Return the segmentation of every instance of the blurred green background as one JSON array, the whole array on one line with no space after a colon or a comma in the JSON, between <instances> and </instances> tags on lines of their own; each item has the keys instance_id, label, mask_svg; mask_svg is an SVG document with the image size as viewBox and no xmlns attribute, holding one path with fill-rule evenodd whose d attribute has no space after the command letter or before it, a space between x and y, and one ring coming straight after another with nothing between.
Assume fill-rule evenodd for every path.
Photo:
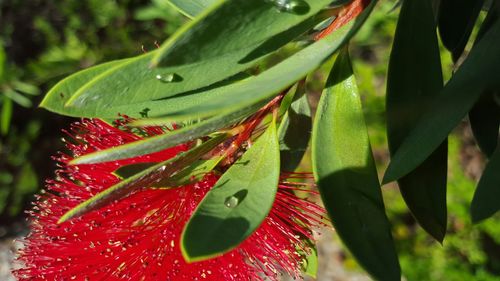
<instances>
[{"instance_id":1,"label":"blurred green background","mask_svg":"<svg viewBox=\"0 0 500 281\"><path fill-rule=\"evenodd\" d=\"M38 0L0 0L0 239L5 243L26 232L24 209L29 208L34 195L44 184L45 179L53 176L55 164L50 157L63 149L60 139L63 135L61 130L74 120L36 108L45 92L60 79L73 72L104 61L137 55L155 48L155 42L161 42L187 20L173 9L165 0L82 0L60 1ZM433 241L416 223L405 206L395 185L383 186L387 207L406 280L470 280L487 281L500 280L500 219L498 215L483 223L473 226L468 215L468 208L475 186L484 165L484 160L474 142L465 119L450 139L448 206L449 210L449 229L443 245ZM395 0L381 2L351 45L358 82L363 98L364 108L375 156L381 172L386 168L388 157L385 129L384 94L388 59L398 13ZM341 251L336 257L321 255L324 251L320 249L320 270L326 271L330 260L339 260L347 271L362 272L350 255ZM310 76L308 86L312 105L315 105L327 72L321 69ZM445 77L449 78L453 67L448 53L443 48L442 55ZM348 280L329 275L320 272L318 276L320 280ZM328 243L339 243L328 236ZM3 280L0 264L0 279Z\"/></svg>"}]
</instances>

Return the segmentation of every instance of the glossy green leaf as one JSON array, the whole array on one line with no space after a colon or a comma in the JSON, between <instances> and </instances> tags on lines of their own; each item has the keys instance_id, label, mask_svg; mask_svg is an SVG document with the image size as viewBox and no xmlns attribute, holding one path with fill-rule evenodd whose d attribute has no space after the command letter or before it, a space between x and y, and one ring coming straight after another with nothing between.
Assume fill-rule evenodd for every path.
<instances>
[{"instance_id":1,"label":"glossy green leaf","mask_svg":"<svg viewBox=\"0 0 500 281\"><path fill-rule=\"evenodd\" d=\"M167 132L163 134L138 141L91 153L75 159L70 162L70 164L86 164L104 162L135 157L136 156L157 152L179 144L187 142L206 135L225 127L227 127L237 122L253 113L264 104L256 104L250 107L235 111L190 125L176 130ZM133 126L159 125L170 124L171 119L155 119L151 120L145 119L131 124Z\"/></svg>"},{"instance_id":2,"label":"glossy green leaf","mask_svg":"<svg viewBox=\"0 0 500 281\"><path fill-rule=\"evenodd\" d=\"M312 127L311 111L307 97L305 94L305 81L303 81L298 84L294 97L295 101L292 102L282 120L278 131L280 147L281 169L283 171L295 171L302 159L307 149L310 138L310 134Z\"/></svg>"},{"instance_id":3,"label":"glossy green leaf","mask_svg":"<svg viewBox=\"0 0 500 281\"><path fill-rule=\"evenodd\" d=\"M189 165L214 148L228 137L224 134L220 134L206 142L186 152L180 154L175 157L159 163L129 177L84 201L64 214L57 222L62 223L71 219L100 208L129 195L133 191L153 186L155 182L168 177Z\"/></svg>"},{"instance_id":4,"label":"glossy green leaf","mask_svg":"<svg viewBox=\"0 0 500 281\"><path fill-rule=\"evenodd\" d=\"M488 89L500 88L500 80L497 75L500 71L500 53L497 48L500 44L500 21L496 21L472 49L467 58L429 107L413 130L408 135L394 155L384 177L385 183L401 178L419 166L446 138L455 127L467 114L482 94Z\"/></svg>"},{"instance_id":5,"label":"glossy green leaf","mask_svg":"<svg viewBox=\"0 0 500 281\"><path fill-rule=\"evenodd\" d=\"M427 107L443 87L443 82L438 41L435 30L435 23L431 0L405 0L402 5L389 63L386 101L387 123L387 130L390 154L394 154L401 144L418 122ZM447 141L445 140L429 157L414 170L398 180L399 188L406 203L415 218L424 229L437 240L442 242L446 233L447 219L446 196L447 170Z\"/></svg>"},{"instance_id":6,"label":"glossy green leaf","mask_svg":"<svg viewBox=\"0 0 500 281\"><path fill-rule=\"evenodd\" d=\"M170 177L164 178L157 182L151 184L151 187L172 187L181 186L195 182L201 180L205 175L213 170L222 159L221 157L213 159L201 159L194 162L180 171L176 173ZM113 173L123 179L128 178L149 168L157 164L158 163L151 163L140 163L128 165L121 167Z\"/></svg>"},{"instance_id":7,"label":"glossy green leaf","mask_svg":"<svg viewBox=\"0 0 500 281\"><path fill-rule=\"evenodd\" d=\"M233 53L241 53L237 63L252 60L252 56L261 57L259 49L266 45L282 45L288 41L282 38L288 29L310 18L333 1L329 0L307 0L293 1L295 9L283 9L287 1L259 1L237 0L219 1L201 16L183 27L163 44L158 53L153 60L153 64L168 65L174 65L191 64L199 61L227 56ZM295 35L297 36L306 31L305 30Z\"/></svg>"},{"instance_id":8,"label":"glossy green leaf","mask_svg":"<svg viewBox=\"0 0 500 281\"><path fill-rule=\"evenodd\" d=\"M476 103L469 113L469 119L472 131L479 147L487 156L491 156L496 148L498 143L499 137L500 113L500 106L494 101L494 92L488 92L481 97Z\"/></svg>"},{"instance_id":9,"label":"glossy green leaf","mask_svg":"<svg viewBox=\"0 0 500 281\"><path fill-rule=\"evenodd\" d=\"M218 95L213 95L210 100L193 107L169 113L170 116L178 118L196 117L213 115L228 110L236 108L243 108L260 101L270 98L279 93L315 69L343 45L348 42L357 31L361 27L375 5L376 1L372 1L370 5L357 18L336 31L293 55L286 60L267 70L256 76L251 77L243 81L223 87L215 89Z\"/></svg>"},{"instance_id":10,"label":"glossy green leaf","mask_svg":"<svg viewBox=\"0 0 500 281\"><path fill-rule=\"evenodd\" d=\"M369 141L358 91L348 55L346 50L339 55L333 67L318 105L314 123L312 139L312 159L314 175L318 185L322 200L338 235L360 264L368 272L377 280L392 281L401 281L399 263L393 242L390 225L386 215L377 173Z\"/></svg>"},{"instance_id":11,"label":"glossy green leaf","mask_svg":"<svg viewBox=\"0 0 500 281\"><path fill-rule=\"evenodd\" d=\"M64 105L77 91L81 87L104 72L112 68L117 66L126 61L126 60L119 60L108 62L91 67L78 72L67 77L59 82L53 87L49 91L41 102L40 106L50 111L61 114L65 114L74 116L77 114L67 114L68 110ZM117 112L114 111L113 118L118 117Z\"/></svg>"},{"instance_id":12,"label":"glossy green leaf","mask_svg":"<svg viewBox=\"0 0 500 281\"><path fill-rule=\"evenodd\" d=\"M307 0L310 9L306 14L298 15L278 12L272 5L265 1L252 1L235 0L231 1L220 1L182 28L166 42L162 48L133 59L119 67L110 71L83 87L68 101L66 105L81 111L80 115L87 117L100 117L100 111L110 106L125 105L164 98L206 87L247 69L264 57L313 27L321 18L314 17L330 0ZM181 48L183 54L197 53L200 58L187 64L151 67L151 60L160 55L169 45L180 47L180 43L188 45ZM199 26L208 28L208 30L197 30ZM226 46L233 46L235 49L228 50ZM224 37L218 37L219 32L223 32ZM197 42L198 38L203 40L203 44ZM252 21L246 22L246 20L255 20L256 27ZM73 114L69 108L67 114ZM230 7L230 16L227 14Z\"/></svg>"},{"instance_id":13,"label":"glossy green leaf","mask_svg":"<svg viewBox=\"0 0 500 281\"><path fill-rule=\"evenodd\" d=\"M438 20L439 31L443 44L451 53L454 61L457 61L463 52L470 36L475 23L484 3L484 0L440 0L440 4Z\"/></svg>"},{"instance_id":14,"label":"glossy green leaf","mask_svg":"<svg viewBox=\"0 0 500 281\"><path fill-rule=\"evenodd\" d=\"M500 210L500 159L500 150L497 146L497 148L491 157L480 179L471 204L471 214L473 223L477 223L493 215Z\"/></svg>"},{"instance_id":15,"label":"glossy green leaf","mask_svg":"<svg viewBox=\"0 0 500 281\"><path fill-rule=\"evenodd\" d=\"M263 135L254 143L245 154L225 172L201 202L185 227L181 239L181 248L184 258L190 262L204 260L223 254L235 248L255 231L267 216L272 207L277 189L279 177L279 146L277 136L275 119Z\"/></svg>"},{"instance_id":16,"label":"glossy green leaf","mask_svg":"<svg viewBox=\"0 0 500 281\"><path fill-rule=\"evenodd\" d=\"M217 0L166 0L171 4L183 14L191 18L195 17L207 8L217 2Z\"/></svg>"}]
</instances>

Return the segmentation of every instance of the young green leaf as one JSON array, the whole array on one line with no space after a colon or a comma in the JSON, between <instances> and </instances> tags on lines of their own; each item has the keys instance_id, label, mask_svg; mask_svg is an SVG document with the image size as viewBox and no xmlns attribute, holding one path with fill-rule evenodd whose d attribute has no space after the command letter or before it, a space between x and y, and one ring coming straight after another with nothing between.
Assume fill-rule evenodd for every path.
<instances>
[{"instance_id":1,"label":"young green leaf","mask_svg":"<svg viewBox=\"0 0 500 281\"><path fill-rule=\"evenodd\" d=\"M217 0L168 0L169 3L176 8L180 12L188 17L192 18L196 16L206 9L210 6L217 2Z\"/></svg>"},{"instance_id":2,"label":"young green leaf","mask_svg":"<svg viewBox=\"0 0 500 281\"><path fill-rule=\"evenodd\" d=\"M81 203L64 214L57 222L62 223L66 221L105 206L128 195L135 190L154 186L156 182L169 177L175 173L189 165L210 151L227 138L227 134L221 134L206 142L184 153L182 153L171 159L159 163L129 177L112 186Z\"/></svg>"},{"instance_id":3,"label":"young green leaf","mask_svg":"<svg viewBox=\"0 0 500 281\"><path fill-rule=\"evenodd\" d=\"M256 76L251 77L241 82L216 89L217 95L213 95L212 99L199 105L169 113L172 118L188 118L210 116L229 110L236 108L243 108L255 103L272 97L305 76L316 68L341 47L350 40L363 24L366 19L375 5L376 1L372 1L368 7L354 20L334 32L293 55L284 61Z\"/></svg>"},{"instance_id":4,"label":"young green leaf","mask_svg":"<svg viewBox=\"0 0 500 281\"><path fill-rule=\"evenodd\" d=\"M472 131L479 147L488 157L492 155L496 148L498 143L499 137L500 113L500 105L497 104L494 99L495 92L488 92L481 97L476 103L469 113L469 119Z\"/></svg>"},{"instance_id":5,"label":"young green leaf","mask_svg":"<svg viewBox=\"0 0 500 281\"><path fill-rule=\"evenodd\" d=\"M496 20L484 34L483 38L473 47L467 58L422 116L416 126L408 135L394 155L384 177L385 183L401 178L419 166L446 138L453 129L470 110L482 94L488 90L500 87L500 81L497 75L500 71L500 53L498 49L500 42L500 21Z\"/></svg>"},{"instance_id":6,"label":"young green leaf","mask_svg":"<svg viewBox=\"0 0 500 281\"><path fill-rule=\"evenodd\" d=\"M386 104L387 120L387 133L390 153L394 154L401 144L418 122L426 107L437 95L443 87L443 82L438 41L436 36L434 15L430 0L405 0L402 5L389 63ZM446 196L447 170L447 141L445 140L431 155L414 170L398 180L401 193L407 205L415 218L424 229L437 240L442 242L446 233L447 219Z\"/></svg>"},{"instance_id":7,"label":"young green leaf","mask_svg":"<svg viewBox=\"0 0 500 281\"><path fill-rule=\"evenodd\" d=\"M307 148L310 138L310 134L312 127L311 111L307 97L305 94L305 80L298 83L294 97L295 101L292 102L282 120L278 131L280 147L281 166L281 170L286 171L295 171L303 157Z\"/></svg>"},{"instance_id":8,"label":"young green leaf","mask_svg":"<svg viewBox=\"0 0 500 281\"><path fill-rule=\"evenodd\" d=\"M500 169L500 148L497 147L486 167L476 189L471 205L471 215L473 223L477 223L493 215L500 210Z\"/></svg>"},{"instance_id":9,"label":"young green leaf","mask_svg":"<svg viewBox=\"0 0 500 281\"><path fill-rule=\"evenodd\" d=\"M121 64L128 60L125 59L123 60L118 60L104 63L83 70L71 75L57 83L54 87L52 87L41 102L40 107L42 107L53 112L61 114L73 115L75 114L68 114L68 109L64 107L65 103L84 85L104 72ZM116 117L118 112L114 112L113 117Z\"/></svg>"},{"instance_id":10,"label":"young green leaf","mask_svg":"<svg viewBox=\"0 0 500 281\"><path fill-rule=\"evenodd\" d=\"M206 135L220 129L231 125L237 122L253 113L265 104L261 103L240 110L236 110L223 115L214 117L176 130L167 132L163 134L138 141L91 153L75 159L70 162L71 165L105 162L135 157L136 156L157 152L179 144L187 142ZM148 118L143 121L140 120L134 124L140 126L150 125L170 124L170 118L164 122L161 120L153 120L153 123L148 123Z\"/></svg>"},{"instance_id":11,"label":"young green leaf","mask_svg":"<svg viewBox=\"0 0 500 281\"><path fill-rule=\"evenodd\" d=\"M439 32L443 44L451 53L454 61L457 61L463 52L470 36L475 23L480 12L484 4L484 0L440 0L440 4L438 20Z\"/></svg>"},{"instance_id":12,"label":"young green leaf","mask_svg":"<svg viewBox=\"0 0 500 281\"><path fill-rule=\"evenodd\" d=\"M357 260L376 280L400 281L400 268L391 233L390 225L386 215L380 187L361 106L360 98L346 48L339 55L333 67L318 105L314 123L312 138L312 159L314 175L318 185L322 200L336 230L341 239Z\"/></svg>"},{"instance_id":13,"label":"young green leaf","mask_svg":"<svg viewBox=\"0 0 500 281\"><path fill-rule=\"evenodd\" d=\"M310 9L307 14L299 15L278 14L275 8L266 1L218 1L224 4L211 6L208 10L194 20L190 22L168 41L165 45L174 44L169 42L183 42L189 39L189 44L181 53L191 53L195 49L195 53L200 55L200 59L187 64L151 67L151 60L163 52L163 48L135 58L120 67L108 72L79 90L67 103L68 106L80 111L81 116L89 117L93 116L100 117L100 111L110 106L124 105L149 101L170 97L205 87L232 76L251 67L265 56L281 47L313 27L323 18L314 16L322 7L328 4L330 0L308 0ZM190 30L198 25L211 26L207 33L198 33ZM242 25L243 18L248 19L247 14L254 17L259 26L254 26L251 21ZM209 50L227 50L227 46L235 47L232 51L224 52L215 56ZM227 32L226 37L217 37L212 29ZM228 17L227 4L233 9ZM203 44L199 45L196 38L204 39ZM195 38L185 38L184 32ZM241 10L251 5L251 10ZM73 113L68 107L68 115ZM228 43L233 42L240 42L236 45ZM234 26L227 26L231 21ZM253 30L252 35L246 30Z\"/></svg>"},{"instance_id":14,"label":"young green leaf","mask_svg":"<svg viewBox=\"0 0 500 281\"><path fill-rule=\"evenodd\" d=\"M181 238L181 248L184 258L190 262L204 260L223 254L236 247L248 237L257 229L268 214L272 207L277 189L279 177L279 146L277 137L275 119L265 132L249 149L243 156L226 171L200 203L184 229Z\"/></svg>"}]
</instances>

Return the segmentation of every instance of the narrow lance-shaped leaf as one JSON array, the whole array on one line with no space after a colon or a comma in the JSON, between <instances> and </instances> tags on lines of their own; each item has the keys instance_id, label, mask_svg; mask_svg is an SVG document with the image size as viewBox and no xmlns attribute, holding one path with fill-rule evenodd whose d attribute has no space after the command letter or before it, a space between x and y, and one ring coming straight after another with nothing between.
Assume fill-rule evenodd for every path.
<instances>
[{"instance_id":1,"label":"narrow lance-shaped leaf","mask_svg":"<svg viewBox=\"0 0 500 281\"><path fill-rule=\"evenodd\" d=\"M113 61L101 64L85 69L67 77L59 82L53 87L49 91L42 101L40 106L55 113L64 114L67 110L64 105L72 96L80 88L84 85L104 72L123 63L128 60L121 60ZM114 112L112 117L116 117L118 112Z\"/></svg>"},{"instance_id":2,"label":"narrow lance-shaped leaf","mask_svg":"<svg viewBox=\"0 0 500 281\"><path fill-rule=\"evenodd\" d=\"M175 173L189 165L214 148L228 137L226 134L221 134L198 146L171 159L159 163L131 176L86 200L64 214L57 222L61 223L107 205L126 196L135 190L150 187L156 182L164 178L168 178Z\"/></svg>"},{"instance_id":3,"label":"narrow lance-shaped leaf","mask_svg":"<svg viewBox=\"0 0 500 281\"><path fill-rule=\"evenodd\" d=\"M408 135L394 155L384 177L385 183L401 178L413 170L429 157L446 138L453 129L467 114L482 94L488 90L500 87L500 80L497 75L500 71L500 53L498 49L500 42L500 21L496 20L472 49L467 58L422 116L416 126Z\"/></svg>"},{"instance_id":4,"label":"narrow lance-shaped leaf","mask_svg":"<svg viewBox=\"0 0 500 281\"><path fill-rule=\"evenodd\" d=\"M185 64L151 67L151 60L161 54L166 47L132 59L118 68L108 71L98 79L82 87L65 105L75 108L80 116L89 117L99 115L99 111L111 106L131 104L164 98L206 87L234 75L251 67L266 55L276 50L316 25L323 18L314 16L325 6L329 4L330 0L300 0L310 7L305 14L280 13L273 5L266 1L254 1L238 0L234 1L221 1L210 7L194 20L188 23L167 41L164 46L180 46L182 57L196 53L197 59ZM69 108L64 114L75 115Z\"/></svg>"},{"instance_id":5,"label":"narrow lance-shaped leaf","mask_svg":"<svg viewBox=\"0 0 500 281\"><path fill-rule=\"evenodd\" d=\"M500 113L500 106L494 100L495 92L489 92L484 94L476 103L469 113L469 119L472 131L479 147L488 157L492 155L498 143L499 137Z\"/></svg>"},{"instance_id":6,"label":"narrow lance-shaped leaf","mask_svg":"<svg viewBox=\"0 0 500 281\"><path fill-rule=\"evenodd\" d=\"M279 93L291 85L305 76L319 66L335 52L352 38L363 24L367 18L377 1L372 1L368 7L355 19L341 28L293 55L286 60L256 76L247 79L238 83L219 88L213 90L218 93L212 96L212 99L193 107L182 109L168 114L173 118L181 118L211 116L229 110L236 108L243 108L262 100L270 98Z\"/></svg>"},{"instance_id":7,"label":"narrow lance-shaped leaf","mask_svg":"<svg viewBox=\"0 0 500 281\"><path fill-rule=\"evenodd\" d=\"M475 23L484 3L484 0L440 0L440 4L438 20L439 30L443 44L452 54L453 60L456 62L463 52L470 36Z\"/></svg>"},{"instance_id":8,"label":"narrow lance-shaped leaf","mask_svg":"<svg viewBox=\"0 0 500 281\"><path fill-rule=\"evenodd\" d=\"M190 141L231 125L255 112L259 108L265 104L263 103L242 109L237 110L220 116L215 117L172 131L167 132L163 134L138 141L99 151L91 153L75 159L70 162L71 165L105 162L134 157L160 151L173 146ZM152 119L154 120L143 119L131 124L131 126L162 125L171 124L171 119Z\"/></svg>"},{"instance_id":9,"label":"narrow lance-shaped leaf","mask_svg":"<svg viewBox=\"0 0 500 281\"><path fill-rule=\"evenodd\" d=\"M435 29L435 23L431 0L405 0L402 5L389 63L386 104L387 120L387 130L390 154L394 154L401 144L418 122L425 109L443 87L443 82L439 47ZM438 241L442 242L446 233L447 219L446 196L447 170L447 141L445 140L429 157L414 170L398 180L401 193L407 205L416 219L423 228Z\"/></svg>"},{"instance_id":10,"label":"narrow lance-shaped leaf","mask_svg":"<svg viewBox=\"0 0 500 281\"><path fill-rule=\"evenodd\" d=\"M500 149L498 146L497 148L491 157L480 179L471 204L471 214L473 223L477 223L493 215L500 210L500 159Z\"/></svg>"},{"instance_id":11,"label":"narrow lance-shaped leaf","mask_svg":"<svg viewBox=\"0 0 500 281\"><path fill-rule=\"evenodd\" d=\"M195 17L210 6L217 2L217 0L168 0L168 2L183 14L191 18Z\"/></svg>"},{"instance_id":12,"label":"narrow lance-shaped leaf","mask_svg":"<svg viewBox=\"0 0 500 281\"><path fill-rule=\"evenodd\" d=\"M295 101L293 101L282 120L278 131L280 147L281 166L281 170L286 171L293 171L297 168L303 157L307 149L310 138L312 127L311 111L305 90L305 80L303 80L298 83L295 95L294 96Z\"/></svg>"},{"instance_id":13,"label":"narrow lance-shaped leaf","mask_svg":"<svg viewBox=\"0 0 500 281\"><path fill-rule=\"evenodd\" d=\"M386 215L380 187L361 106L360 98L346 49L340 53L329 77L318 105L313 128L312 143L312 159L314 175L318 185L322 200L335 228L336 232L360 264L377 280L392 281L400 281L400 269L398 259L393 242L390 225Z\"/></svg>"},{"instance_id":14,"label":"narrow lance-shaped leaf","mask_svg":"<svg viewBox=\"0 0 500 281\"><path fill-rule=\"evenodd\" d=\"M279 146L277 136L275 120L274 119L268 128L240 159L227 170L208 193L198 206L191 218L185 227L181 239L181 248L184 258L189 262L204 260L223 254L236 247L253 233L267 216L272 207L277 189L279 177Z\"/></svg>"},{"instance_id":15,"label":"narrow lance-shaped leaf","mask_svg":"<svg viewBox=\"0 0 500 281\"><path fill-rule=\"evenodd\" d=\"M165 188L170 187L176 187L185 185L193 183L202 179L205 175L213 170L223 158L220 157L212 159L201 159L194 162L190 165L178 172L174 175L170 177L166 177L156 182L151 184L151 187L161 187ZM158 163L138 163L121 167L113 173L123 179L128 178L149 168L157 164Z\"/></svg>"}]
</instances>

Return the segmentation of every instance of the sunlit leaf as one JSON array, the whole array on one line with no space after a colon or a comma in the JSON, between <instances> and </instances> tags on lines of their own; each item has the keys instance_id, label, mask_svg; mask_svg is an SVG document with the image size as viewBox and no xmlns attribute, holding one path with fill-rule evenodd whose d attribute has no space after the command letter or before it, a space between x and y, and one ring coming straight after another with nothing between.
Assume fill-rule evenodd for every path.
<instances>
[{"instance_id":1,"label":"sunlit leaf","mask_svg":"<svg viewBox=\"0 0 500 281\"><path fill-rule=\"evenodd\" d=\"M118 68L108 71L99 78L84 86L65 104L75 109L83 117L100 117L100 111L110 106L125 105L170 97L212 85L249 68L265 56L281 47L308 30L322 19L314 17L330 0L300 0L309 6L307 13L299 15L279 12L273 5L266 1L231 0L233 1L220 1L194 20L188 23L175 34L169 38L162 48L132 59ZM175 58L182 59L186 56L196 56L196 60L191 60L187 63L173 65L169 54L168 65L151 66L151 59L160 57L173 47ZM67 114L75 114L68 109Z\"/></svg>"},{"instance_id":2,"label":"sunlit leaf","mask_svg":"<svg viewBox=\"0 0 500 281\"><path fill-rule=\"evenodd\" d=\"M319 103L314 122L312 142L312 159L314 175L319 187L322 200L334 226L336 232L359 263L377 280L397 281L401 280L399 262L393 242L390 225L386 215L377 173L369 141L358 91L348 55L346 50L339 55L328 79Z\"/></svg>"},{"instance_id":3,"label":"sunlit leaf","mask_svg":"<svg viewBox=\"0 0 500 281\"><path fill-rule=\"evenodd\" d=\"M223 254L236 247L248 237L257 229L268 214L272 207L277 189L279 177L279 146L277 136L275 120L274 119L266 131L249 149L245 154L224 173L198 206L182 233L181 242L181 250L186 260L190 262L204 260Z\"/></svg>"},{"instance_id":4,"label":"sunlit leaf","mask_svg":"<svg viewBox=\"0 0 500 281\"><path fill-rule=\"evenodd\" d=\"M171 131L166 132L163 134L130 143L91 153L75 159L70 162L70 164L86 164L104 162L134 157L160 151L191 140L204 136L220 129L231 125L253 113L264 104L255 104L255 105L206 120ZM145 119L131 124L131 126L160 125L171 124L171 119L164 120L164 119L151 120Z\"/></svg>"}]
</instances>

